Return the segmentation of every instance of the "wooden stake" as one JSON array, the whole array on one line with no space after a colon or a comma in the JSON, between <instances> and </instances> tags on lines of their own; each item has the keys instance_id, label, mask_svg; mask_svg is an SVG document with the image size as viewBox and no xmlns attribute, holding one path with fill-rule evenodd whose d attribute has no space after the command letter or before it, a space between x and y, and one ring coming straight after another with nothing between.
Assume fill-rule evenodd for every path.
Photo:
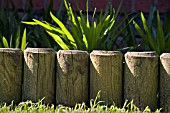
<instances>
[{"instance_id":1,"label":"wooden stake","mask_svg":"<svg viewBox=\"0 0 170 113\"><path fill-rule=\"evenodd\" d=\"M90 55L91 62L90 67L90 99L95 99L95 96L96 98L98 92L101 91L100 97L99 100L104 101L106 102L103 104L107 104L109 105L113 104L113 101L116 105L121 106L122 104L122 62L123 56L120 52L114 51L93 51Z\"/></svg>"},{"instance_id":2,"label":"wooden stake","mask_svg":"<svg viewBox=\"0 0 170 113\"><path fill-rule=\"evenodd\" d=\"M134 104L138 107L143 109L148 106L153 110L157 109L157 102L158 96L157 98L158 91L157 93L158 85L158 56L154 53L156 52L127 52L125 55L125 59L126 65L125 63L124 78L124 98L130 101L133 100L134 100Z\"/></svg>"},{"instance_id":3,"label":"wooden stake","mask_svg":"<svg viewBox=\"0 0 170 113\"><path fill-rule=\"evenodd\" d=\"M88 73L89 63L89 55L86 51L72 50L59 50L57 54L57 64L56 83L56 104L60 104L64 105L73 106L77 103L87 102L88 100L88 86L89 80L88 82L89 77Z\"/></svg>"},{"instance_id":4,"label":"wooden stake","mask_svg":"<svg viewBox=\"0 0 170 113\"><path fill-rule=\"evenodd\" d=\"M36 102L39 100L45 97L44 102L50 104L55 102L55 53L53 49L49 48L27 48L24 52L24 57L25 61L24 68L24 74L23 93L23 100L33 100L31 101Z\"/></svg>"},{"instance_id":5,"label":"wooden stake","mask_svg":"<svg viewBox=\"0 0 170 113\"><path fill-rule=\"evenodd\" d=\"M21 92L22 86L21 87L22 83L22 51L20 49L6 48L0 48L0 103L6 102L4 103L10 104L14 99L14 103L19 103L21 101L21 97L22 91Z\"/></svg>"},{"instance_id":6,"label":"wooden stake","mask_svg":"<svg viewBox=\"0 0 170 113\"><path fill-rule=\"evenodd\" d=\"M162 110L166 113L170 112L170 53L163 53L160 57L161 64L160 65L160 107L164 109Z\"/></svg>"}]
</instances>

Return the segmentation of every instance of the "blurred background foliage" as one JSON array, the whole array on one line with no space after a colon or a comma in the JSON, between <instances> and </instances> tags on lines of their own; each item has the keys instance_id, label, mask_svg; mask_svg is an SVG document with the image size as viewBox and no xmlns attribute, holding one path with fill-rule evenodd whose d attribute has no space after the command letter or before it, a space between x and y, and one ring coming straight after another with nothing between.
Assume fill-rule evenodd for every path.
<instances>
[{"instance_id":1,"label":"blurred background foliage","mask_svg":"<svg viewBox=\"0 0 170 113\"><path fill-rule=\"evenodd\" d=\"M71 34L76 35L72 33L73 27L70 20L69 14L64 10L65 6L64 4L64 0L60 0L58 9L54 11L53 8L54 0L48 0L50 1L48 5L46 5L47 0L44 0L44 8L38 11L34 10L34 2L31 0L27 0L27 3L23 4L22 9L18 9L13 2L13 0L1 0L0 13L0 47L7 47L16 48L29 47L52 48L56 50L62 49L54 39L47 33L43 27L37 26L32 26L20 23L23 21L32 21L32 19L36 19L41 21L46 22L53 26L59 27L59 25L52 19L50 15L50 11L52 11L53 15L62 22ZM105 35L109 40L103 48L99 48L103 46L100 46L95 48L91 48L89 51L95 49L118 50L123 52L130 51L146 51L153 50L160 54L163 52L170 52L169 48L169 44L170 26L168 26L170 21L170 10L166 13L159 13L158 6L158 0L153 0L149 2L153 3L152 4L148 13L134 12L130 12L126 10L124 6L121 9L121 11L117 13L117 18L114 24L109 32ZM92 10L96 13L95 19L97 20L100 16L100 14L104 14L105 11L100 11L96 12L92 7L93 7L90 0L88 0L89 4L87 9L90 9L89 13L89 17L93 17L94 12L93 14ZM74 10L74 15L77 17L83 18L80 13ZM80 9L77 0L73 0L77 3L77 9L81 10ZM26 41L24 41L24 30L26 33ZM89 21L94 20L93 18L89 18L88 17ZM135 5L135 0L130 1ZM131 11L134 11L134 7L131 7ZM7 5L2 5L4 1ZM124 5L124 0L122 0L122 4ZM85 14L84 10L81 14ZM116 30L112 30L116 26ZM108 0L109 3L113 0ZM145 38L149 35L150 38ZM95 43L90 45L95 45L96 41ZM65 0L68 2L70 0ZM119 33L117 32L122 31ZM121 25L118 24L121 23ZM143 35L140 34L143 33ZM23 5L28 5L26 6ZM110 33L113 32L115 33Z\"/></svg>"}]
</instances>

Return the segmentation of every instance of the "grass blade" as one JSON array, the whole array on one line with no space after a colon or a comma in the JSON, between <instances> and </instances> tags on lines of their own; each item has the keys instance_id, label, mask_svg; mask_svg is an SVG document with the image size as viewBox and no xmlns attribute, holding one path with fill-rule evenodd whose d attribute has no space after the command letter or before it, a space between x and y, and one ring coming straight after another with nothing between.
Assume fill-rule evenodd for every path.
<instances>
[{"instance_id":1,"label":"grass blade","mask_svg":"<svg viewBox=\"0 0 170 113\"><path fill-rule=\"evenodd\" d=\"M29 25L39 25L35 22L26 22L22 21L22 23Z\"/></svg>"},{"instance_id":2,"label":"grass blade","mask_svg":"<svg viewBox=\"0 0 170 113\"><path fill-rule=\"evenodd\" d=\"M143 40L146 45L148 45L148 42L146 38L147 38L143 31L142 30L139 26L134 20L133 23L139 35Z\"/></svg>"},{"instance_id":3,"label":"grass blade","mask_svg":"<svg viewBox=\"0 0 170 113\"><path fill-rule=\"evenodd\" d=\"M25 27L23 34L21 45L21 50L24 51L26 47L26 29Z\"/></svg>"},{"instance_id":4,"label":"grass blade","mask_svg":"<svg viewBox=\"0 0 170 113\"><path fill-rule=\"evenodd\" d=\"M19 48L20 38L20 26L19 26L16 32L15 39L15 48Z\"/></svg>"},{"instance_id":5,"label":"grass blade","mask_svg":"<svg viewBox=\"0 0 170 113\"><path fill-rule=\"evenodd\" d=\"M146 20L142 12L141 13L141 17L144 29L146 33L148 40L148 44L149 42L150 47L152 50L156 50L157 46L156 48L155 41L148 26L146 22Z\"/></svg>"},{"instance_id":6,"label":"grass blade","mask_svg":"<svg viewBox=\"0 0 170 113\"><path fill-rule=\"evenodd\" d=\"M11 34L10 39L9 47L11 48L15 48L13 46L13 38L14 38Z\"/></svg>"},{"instance_id":7,"label":"grass blade","mask_svg":"<svg viewBox=\"0 0 170 113\"><path fill-rule=\"evenodd\" d=\"M63 41L58 35L47 30L46 31L58 44L63 50L70 50L70 49Z\"/></svg>"},{"instance_id":8,"label":"grass blade","mask_svg":"<svg viewBox=\"0 0 170 113\"><path fill-rule=\"evenodd\" d=\"M8 42L7 41L5 37L3 35L2 42L3 40L3 44L5 48L9 48Z\"/></svg>"},{"instance_id":9,"label":"grass blade","mask_svg":"<svg viewBox=\"0 0 170 113\"><path fill-rule=\"evenodd\" d=\"M58 19L50 12L50 14L52 18L59 26L67 36L70 41L74 42L74 40L71 34L70 33L61 21Z\"/></svg>"},{"instance_id":10,"label":"grass blade","mask_svg":"<svg viewBox=\"0 0 170 113\"><path fill-rule=\"evenodd\" d=\"M165 43L164 34L162 27L162 25L160 19L159 13L157 10L157 23L158 21L157 26L158 24L157 28L158 27L157 31L158 29L157 34L157 39L159 43L160 51L160 52L164 52L163 51L165 47Z\"/></svg>"}]
</instances>

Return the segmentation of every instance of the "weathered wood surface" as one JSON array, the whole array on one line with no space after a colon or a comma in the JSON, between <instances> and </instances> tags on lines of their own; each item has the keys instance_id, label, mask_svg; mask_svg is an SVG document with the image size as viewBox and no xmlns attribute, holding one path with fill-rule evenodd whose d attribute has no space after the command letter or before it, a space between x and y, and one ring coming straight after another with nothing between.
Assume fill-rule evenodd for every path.
<instances>
[{"instance_id":1,"label":"weathered wood surface","mask_svg":"<svg viewBox=\"0 0 170 113\"><path fill-rule=\"evenodd\" d=\"M100 94L100 98L99 100L107 102L105 104L111 105L114 102L116 105L121 106L122 102L122 62L123 56L120 52L114 51L93 51L90 55L91 62L90 63L90 99L95 99L96 96L99 91L101 91Z\"/></svg>"},{"instance_id":2,"label":"weathered wood surface","mask_svg":"<svg viewBox=\"0 0 170 113\"><path fill-rule=\"evenodd\" d=\"M170 53L163 53L160 57L160 107L164 109L162 110L167 113L170 112Z\"/></svg>"},{"instance_id":3,"label":"weathered wood surface","mask_svg":"<svg viewBox=\"0 0 170 113\"><path fill-rule=\"evenodd\" d=\"M135 105L143 109L147 106L148 106L153 110L155 110L157 107L157 98L158 91L157 93L158 85L158 56L154 53L156 52L127 52L125 55L125 61L124 78L124 98L130 101L133 100Z\"/></svg>"},{"instance_id":4,"label":"weathered wood surface","mask_svg":"<svg viewBox=\"0 0 170 113\"><path fill-rule=\"evenodd\" d=\"M43 48L27 48L24 52L24 61L25 59L24 67L24 71L23 94L23 100L33 100L31 101L36 102L40 99L45 98L43 102L48 103L54 103L55 101L55 53L53 49Z\"/></svg>"},{"instance_id":5,"label":"weathered wood surface","mask_svg":"<svg viewBox=\"0 0 170 113\"><path fill-rule=\"evenodd\" d=\"M19 103L21 101L21 97L22 91L21 92L22 86L21 87L22 83L22 51L18 49L6 48L0 48L0 103L1 103L5 102L9 104L14 100L15 103Z\"/></svg>"},{"instance_id":6,"label":"weathered wood surface","mask_svg":"<svg viewBox=\"0 0 170 113\"><path fill-rule=\"evenodd\" d=\"M89 55L88 53L84 51L74 50L61 50L57 52L57 61L56 86L56 104L60 104L64 105L73 106L77 103L87 102L88 100L88 86L89 80L88 82L89 77L88 73L89 63Z\"/></svg>"}]
</instances>

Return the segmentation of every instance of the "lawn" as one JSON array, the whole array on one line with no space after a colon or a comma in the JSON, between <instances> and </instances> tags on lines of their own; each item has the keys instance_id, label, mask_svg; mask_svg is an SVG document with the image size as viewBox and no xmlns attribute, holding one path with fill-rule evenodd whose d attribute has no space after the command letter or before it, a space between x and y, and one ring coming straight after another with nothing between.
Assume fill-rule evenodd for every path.
<instances>
[{"instance_id":1,"label":"lawn","mask_svg":"<svg viewBox=\"0 0 170 113\"><path fill-rule=\"evenodd\" d=\"M46 105L42 103L43 99L38 102L34 103L31 101L22 102L17 105L17 106L13 104L13 102L9 105L4 104L0 106L0 113L142 113L140 112L147 113L151 113L151 111L148 106L143 110L141 110L133 104L133 101L130 102L126 101L125 102L122 108L119 108L114 105L114 104L109 107L105 105L101 105L102 103L102 101L97 101L98 98L96 96L96 99L90 101L90 105L88 106L84 104L86 103L78 104L77 104L73 107L69 107L60 105L56 106L52 105ZM156 113L160 113L161 109L156 109L158 110L154 111Z\"/></svg>"}]
</instances>

